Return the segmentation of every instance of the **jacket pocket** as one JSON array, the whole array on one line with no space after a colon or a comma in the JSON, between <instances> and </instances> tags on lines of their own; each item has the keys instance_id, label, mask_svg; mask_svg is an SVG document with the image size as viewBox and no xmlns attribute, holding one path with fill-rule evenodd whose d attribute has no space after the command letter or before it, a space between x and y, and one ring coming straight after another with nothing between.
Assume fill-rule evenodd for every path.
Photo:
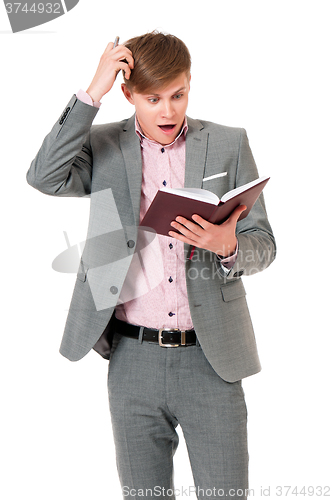
<instances>
[{"instance_id":1,"label":"jacket pocket","mask_svg":"<svg viewBox=\"0 0 332 500\"><path fill-rule=\"evenodd\" d=\"M225 284L221 286L221 291L222 297L225 302L228 302L234 300L238 298L245 297L246 293L242 280L236 280Z\"/></svg>"}]
</instances>

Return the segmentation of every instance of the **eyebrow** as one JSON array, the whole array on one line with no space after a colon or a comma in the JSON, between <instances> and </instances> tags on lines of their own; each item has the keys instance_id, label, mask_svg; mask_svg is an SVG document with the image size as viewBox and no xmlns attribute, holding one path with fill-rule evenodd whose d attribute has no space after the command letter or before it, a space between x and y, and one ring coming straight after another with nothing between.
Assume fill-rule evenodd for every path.
<instances>
[{"instance_id":1,"label":"eyebrow","mask_svg":"<svg viewBox=\"0 0 332 500\"><path fill-rule=\"evenodd\" d=\"M184 86L177 90L173 93L171 94L173 95L178 93L181 92L181 91L186 89L186 86ZM160 94L154 93L149 93L145 95L149 96L153 96L160 97Z\"/></svg>"}]
</instances>

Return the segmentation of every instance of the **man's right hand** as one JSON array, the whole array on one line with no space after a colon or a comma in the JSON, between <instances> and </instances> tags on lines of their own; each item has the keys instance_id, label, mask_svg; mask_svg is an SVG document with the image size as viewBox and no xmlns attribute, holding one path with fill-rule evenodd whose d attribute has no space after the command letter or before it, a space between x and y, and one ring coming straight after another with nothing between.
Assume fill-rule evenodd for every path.
<instances>
[{"instance_id":1,"label":"man's right hand","mask_svg":"<svg viewBox=\"0 0 332 500\"><path fill-rule=\"evenodd\" d=\"M113 42L110 42L107 46L105 51L102 55L95 75L91 83L86 92L89 94L93 101L100 101L103 96L110 91L120 70L124 70L126 80L130 78L131 71L134 67L134 60L131 51L123 45L119 45L113 49ZM128 62L124 62L125 59Z\"/></svg>"}]
</instances>

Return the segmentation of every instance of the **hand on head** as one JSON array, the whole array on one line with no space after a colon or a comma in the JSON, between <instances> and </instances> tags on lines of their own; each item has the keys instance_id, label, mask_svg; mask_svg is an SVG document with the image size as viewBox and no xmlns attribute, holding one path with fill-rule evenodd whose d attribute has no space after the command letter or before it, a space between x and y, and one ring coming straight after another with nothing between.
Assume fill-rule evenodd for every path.
<instances>
[{"instance_id":1,"label":"hand on head","mask_svg":"<svg viewBox=\"0 0 332 500\"><path fill-rule=\"evenodd\" d=\"M127 81L130 77L131 71L134 67L134 60L131 51L123 45L118 45L114 48L114 43L110 42L107 46L106 49L102 55L97 69L93 79L87 91L93 101L100 101L103 96L111 90L119 71L123 70Z\"/></svg>"}]
</instances>

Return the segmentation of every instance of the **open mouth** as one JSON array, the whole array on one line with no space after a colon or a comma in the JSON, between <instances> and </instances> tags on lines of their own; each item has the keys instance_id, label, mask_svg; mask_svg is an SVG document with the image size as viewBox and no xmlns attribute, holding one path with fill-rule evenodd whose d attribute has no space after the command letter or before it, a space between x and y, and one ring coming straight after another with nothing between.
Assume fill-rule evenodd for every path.
<instances>
[{"instance_id":1,"label":"open mouth","mask_svg":"<svg viewBox=\"0 0 332 500\"><path fill-rule=\"evenodd\" d=\"M176 126L175 124L171 124L169 125L158 125L160 129L164 132L168 133L172 132L175 128Z\"/></svg>"}]
</instances>

